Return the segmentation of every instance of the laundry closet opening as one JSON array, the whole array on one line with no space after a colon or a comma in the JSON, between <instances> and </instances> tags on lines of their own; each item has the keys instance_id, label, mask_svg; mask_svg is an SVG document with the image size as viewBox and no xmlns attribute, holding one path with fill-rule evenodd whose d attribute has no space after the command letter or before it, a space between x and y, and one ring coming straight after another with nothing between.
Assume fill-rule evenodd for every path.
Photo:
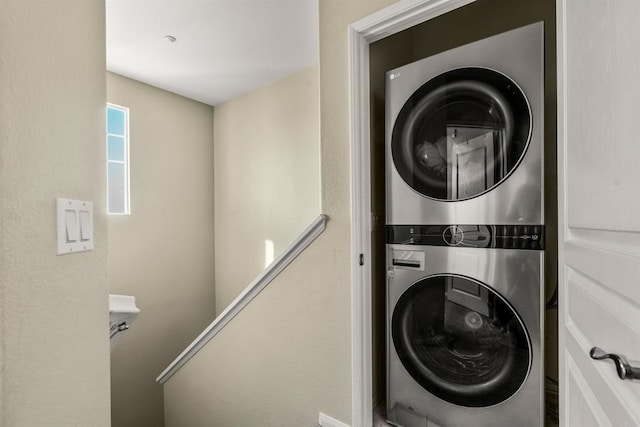
<instances>
[{"instance_id":1,"label":"laundry closet opening","mask_svg":"<svg viewBox=\"0 0 640 427\"><path fill-rule=\"evenodd\" d=\"M453 175L461 175L436 165L438 158L455 148L452 134L479 145L482 138L491 139L491 146L498 146L508 139L507 134L519 134L512 141L526 141L526 130L523 125L512 127L513 122L524 123L500 111L493 111L488 115L480 113L471 118L461 118L454 108L440 115L453 120L449 124L443 119L440 133L429 136L431 145L415 143L411 154L422 151L425 156L422 163L409 164L409 153L400 149L392 153L385 153L385 136L393 132L406 134L425 132L414 127L410 113L406 113L404 130L389 129L385 124L386 76L387 72L437 54L502 33L542 21L544 29L543 81L544 85L542 99L544 127L541 131L542 188L541 217L535 222L544 224L544 252L540 252L544 265L544 298L541 303L545 318L543 336L545 352L544 367L546 425L554 425L557 415L557 314L553 298L557 280L556 230L557 226L556 151L556 69L555 2L547 0L530 4L514 4L508 1L477 0L473 3L378 41L370 44L371 154L372 248L373 403L378 412L384 412L387 391L386 376L386 299L387 255L385 247L388 237L385 225L395 222L386 216L385 181L385 164L390 156L406 165L404 179L416 193L435 200L461 200L470 199L508 181L509 174L518 168L524 148L514 146L493 159L493 169L477 182L470 182L460 190L445 188ZM483 86L463 87L468 79L453 73L448 76L449 94L475 92L479 99L493 96ZM431 110L426 106L418 113L438 118L438 107ZM521 212L531 212L524 198L512 204L519 206ZM455 243L456 230L449 230L448 238ZM521 114L526 107L521 103L514 114ZM499 93L497 97L516 96ZM393 212L399 217L406 214ZM414 171L421 166L423 171Z\"/></svg>"}]
</instances>

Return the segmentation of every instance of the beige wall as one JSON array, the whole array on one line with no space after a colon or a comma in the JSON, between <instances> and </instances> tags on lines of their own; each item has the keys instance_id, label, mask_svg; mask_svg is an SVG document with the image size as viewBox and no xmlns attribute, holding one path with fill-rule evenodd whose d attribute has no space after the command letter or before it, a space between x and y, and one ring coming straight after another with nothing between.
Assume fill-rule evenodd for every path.
<instances>
[{"instance_id":1,"label":"beige wall","mask_svg":"<svg viewBox=\"0 0 640 427\"><path fill-rule=\"evenodd\" d=\"M163 425L163 389L155 381L156 377L202 330L214 317L213 151L212 129L213 112L211 107L112 73L107 73L107 101L130 108L131 216L108 216L109 234L109 263L110 293L134 295L141 312L131 327L120 340L112 355L111 367L112 393L112 418L114 427L158 427Z\"/></svg>"},{"instance_id":2,"label":"beige wall","mask_svg":"<svg viewBox=\"0 0 640 427\"><path fill-rule=\"evenodd\" d=\"M319 155L319 105L318 66L313 66L286 78L215 107L214 114L215 165L216 313L221 313L265 267L265 239L274 242L276 256L294 240L320 212Z\"/></svg>"},{"instance_id":3,"label":"beige wall","mask_svg":"<svg viewBox=\"0 0 640 427\"><path fill-rule=\"evenodd\" d=\"M165 384L165 403L166 425L172 427L209 426L214 419L216 427L261 426L311 426L317 423L319 411L348 423L351 419L351 352L349 146L347 25L391 3L387 0L320 0L321 191L322 211L330 216L327 230L286 270L180 371Z\"/></svg>"},{"instance_id":4,"label":"beige wall","mask_svg":"<svg viewBox=\"0 0 640 427\"><path fill-rule=\"evenodd\" d=\"M105 101L105 14L103 1L38 1L0 0L0 335L2 346L0 358L0 423L3 427L78 426L106 427L110 425L109 404L109 363L106 201L104 133ZM56 256L56 228L55 201L57 197L94 201L95 249L90 252Z\"/></svg>"}]
</instances>

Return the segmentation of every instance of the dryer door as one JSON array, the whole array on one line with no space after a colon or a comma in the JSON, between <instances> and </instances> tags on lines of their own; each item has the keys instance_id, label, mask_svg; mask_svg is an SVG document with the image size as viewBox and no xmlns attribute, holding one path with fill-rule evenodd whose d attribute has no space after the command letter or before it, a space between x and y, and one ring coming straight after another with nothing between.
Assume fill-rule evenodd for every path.
<instances>
[{"instance_id":1,"label":"dryer door","mask_svg":"<svg viewBox=\"0 0 640 427\"><path fill-rule=\"evenodd\" d=\"M438 275L425 278L417 282L405 291L393 309L391 329L393 344L400 360L406 370L421 386L434 395L453 404L470 407L485 407L498 404L506 400L518 391L528 376L532 359L532 350L529 336L519 316L508 302L488 286L466 277L454 275Z\"/></svg>"},{"instance_id":2,"label":"dryer door","mask_svg":"<svg viewBox=\"0 0 640 427\"><path fill-rule=\"evenodd\" d=\"M394 123L391 146L393 161L399 174L414 190L427 197L442 200L464 200L483 194L499 184L516 168L523 156L530 138L531 126L531 112L525 96L516 83L501 73L483 68L462 68L443 73L423 85L405 103Z\"/></svg>"}]
</instances>

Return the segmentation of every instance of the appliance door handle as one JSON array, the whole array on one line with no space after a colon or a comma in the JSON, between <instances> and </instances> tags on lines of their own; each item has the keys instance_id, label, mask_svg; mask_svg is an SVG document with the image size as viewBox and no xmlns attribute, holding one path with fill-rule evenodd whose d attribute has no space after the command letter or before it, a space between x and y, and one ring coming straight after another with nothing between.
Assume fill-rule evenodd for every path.
<instances>
[{"instance_id":1,"label":"appliance door handle","mask_svg":"<svg viewBox=\"0 0 640 427\"><path fill-rule=\"evenodd\" d=\"M640 380L640 368L631 366L623 355L608 353L597 347L593 347L589 353L590 357L595 360L599 360L610 359L614 361L618 375L623 380Z\"/></svg>"},{"instance_id":2,"label":"appliance door handle","mask_svg":"<svg viewBox=\"0 0 640 427\"><path fill-rule=\"evenodd\" d=\"M401 267L420 268L421 265L420 260L404 259L395 259L395 257L392 261L392 265L395 266Z\"/></svg>"}]
</instances>

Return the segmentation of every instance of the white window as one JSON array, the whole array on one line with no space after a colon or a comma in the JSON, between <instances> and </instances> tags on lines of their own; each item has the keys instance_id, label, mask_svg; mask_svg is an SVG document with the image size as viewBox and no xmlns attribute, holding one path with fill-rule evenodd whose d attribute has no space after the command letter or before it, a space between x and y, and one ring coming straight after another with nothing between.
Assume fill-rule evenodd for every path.
<instances>
[{"instance_id":1,"label":"white window","mask_svg":"<svg viewBox=\"0 0 640 427\"><path fill-rule=\"evenodd\" d=\"M111 214L130 214L129 185L129 108L108 104L106 117L107 131L106 145L107 157L108 213Z\"/></svg>"}]
</instances>

